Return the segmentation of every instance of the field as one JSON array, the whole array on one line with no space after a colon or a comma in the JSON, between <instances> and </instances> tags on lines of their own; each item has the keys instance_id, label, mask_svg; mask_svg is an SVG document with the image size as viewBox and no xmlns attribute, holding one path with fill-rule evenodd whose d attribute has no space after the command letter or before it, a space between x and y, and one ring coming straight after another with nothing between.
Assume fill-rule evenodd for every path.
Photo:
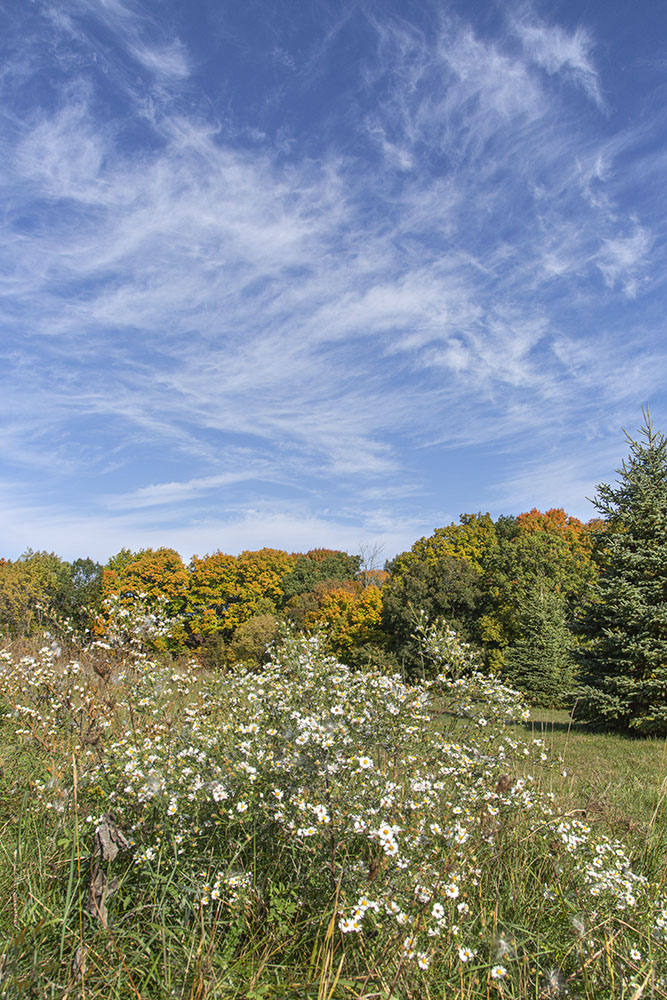
<instances>
[{"instance_id":1,"label":"field","mask_svg":"<svg viewBox=\"0 0 667 1000\"><path fill-rule=\"evenodd\" d=\"M49 646L5 649L0 674L2 717L0 792L1 997L124 998L283 998L308 1000L418 998L667 998L666 820L667 760L663 743L587 733L564 713L540 711L529 721L517 695L481 674L453 636L424 630L424 651L432 666L431 680L406 687L399 678L348 670L325 655L315 639L289 638L264 670L208 674L195 664L149 655L139 646L65 651Z\"/></svg>"},{"instance_id":2,"label":"field","mask_svg":"<svg viewBox=\"0 0 667 1000\"><path fill-rule=\"evenodd\" d=\"M639 864L650 866L658 879L667 876L667 740L631 739L620 735L589 732L584 725L573 724L567 711L535 709L531 713L530 731L543 737L552 754L562 756L566 777L555 771L542 776L542 782L555 792L563 810L581 809L592 824L610 835L622 839L631 846L633 854Z\"/></svg>"}]
</instances>

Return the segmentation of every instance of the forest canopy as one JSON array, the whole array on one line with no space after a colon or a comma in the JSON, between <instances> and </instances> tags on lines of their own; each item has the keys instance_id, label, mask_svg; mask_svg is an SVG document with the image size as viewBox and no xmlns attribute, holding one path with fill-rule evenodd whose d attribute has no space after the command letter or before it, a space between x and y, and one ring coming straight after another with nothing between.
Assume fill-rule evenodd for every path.
<instances>
[{"instance_id":1,"label":"forest canopy","mask_svg":"<svg viewBox=\"0 0 667 1000\"><path fill-rule=\"evenodd\" d=\"M214 666L261 661L264 649L286 624L301 631L323 630L330 650L350 666L368 663L402 669L408 677L420 670L420 653L414 637L415 616L422 613L432 620L443 619L481 652L489 669L506 670L510 652L524 639L536 591L545 586L555 598L549 613L558 617L558 635L597 577L591 539L601 522L583 523L559 508L493 519L488 513L464 514L387 562L382 570L360 555L320 547L301 554L268 548L233 555L217 551L184 562L174 548L122 549L102 565L84 557L67 563L54 553L28 551L15 561L0 561L0 626L6 636L17 636L48 627L53 635L102 635L110 601L159 613L172 623L160 644L174 655L193 650Z\"/></svg>"}]
</instances>

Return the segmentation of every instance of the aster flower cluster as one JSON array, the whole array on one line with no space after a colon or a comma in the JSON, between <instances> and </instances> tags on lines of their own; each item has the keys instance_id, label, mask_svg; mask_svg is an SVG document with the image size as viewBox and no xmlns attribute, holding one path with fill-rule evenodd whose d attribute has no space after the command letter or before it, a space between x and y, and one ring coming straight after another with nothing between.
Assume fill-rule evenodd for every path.
<instances>
[{"instance_id":1,"label":"aster flower cluster","mask_svg":"<svg viewBox=\"0 0 667 1000\"><path fill-rule=\"evenodd\" d=\"M548 758L543 739L523 739L511 721L528 717L520 695L483 671L453 633L423 623L418 632L438 671L434 679L407 685L400 676L348 668L326 654L318 636L289 636L262 670L240 669L221 676L203 673L194 662L182 667L149 659L140 648L109 675L59 660L50 648L16 662L6 653L0 663L0 691L18 736L47 747L67 732L69 750L78 755L78 796L87 803L89 828L111 809L133 844L129 862L135 879L149 878L156 865L170 865L193 904L221 919L237 906L260 918L268 912L274 885L288 885L302 920L317 928L328 913L346 953L360 960L377 946L399 974L420 976L436 967L452 976L478 976L502 989L520 967L518 946L499 947L488 930L489 895L503 890L505 875L519 863L537 886L539 918L559 942L558 962L588 962L614 922L630 927L628 915L647 926L656 954L665 955L667 901L631 865L623 849L581 822L559 815L552 798L541 793L532 772ZM35 779L36 801L65 813L72 808L72 790L62 775L57 788L48 779ZM574 930L570 918L584 897L589 903L583 935ZM507 919L514 919L511 893L506 897Z\"/></svg>"},{"instance_id":2,"label":"aster flower cluster","mask_svg":"<svg viewBox=\"0 0 667 1000\"><path fill-rule=\"evenodd\" d=\"M101 635L91 645L103 649L112 649L135 656L143 656L147 649L164 648L164 643L181 625L180 619L168 613L168 602L166 597L160 593L150 597L145 593L139 592L131 599L113 593L103 600L97 627Z\"/></svg>"}]
</instances>

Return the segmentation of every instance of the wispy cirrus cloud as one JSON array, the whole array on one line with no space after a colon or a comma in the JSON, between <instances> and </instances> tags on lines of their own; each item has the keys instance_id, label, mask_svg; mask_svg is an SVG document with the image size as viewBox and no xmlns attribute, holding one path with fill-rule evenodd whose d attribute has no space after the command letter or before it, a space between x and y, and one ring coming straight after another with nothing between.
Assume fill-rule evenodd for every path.
<instances>
[{"instance_id":1,"label":"wispy cirrus cloud","mask_svg":"<svg viewBox=\"0 0 667 1000\"><path fill-rule=\"evenodd\" d=\"M135 44L128 47L133 56L147 69L159 77L179 81L188 77L190 70L189 62L185 48L179 40L174 40L165 45L151 46L143 44Z\"/></svg>"},{"instance_id":2,"label":"wispy cirrus cloud","mask_svg":"<svg viewBox=\"0 0 667 1000\"><path fill-rule=\"evenodd\" d=\"M621 235L603 240L596 262L607 284L612 287L618 282L622 283L624 293L630 297L634 297L638 290L637 274L640 270L652 245L653 239L648 229L635 224L632 232L625 236Z\"/></svg>"},{"instance_id":3,"label":"wispy cirrus cloud","mask_svg":"<svg viewBox=\"0 0 667 1000\"><path fill-rule=\"evenodd\" d=\"M600 89L599 78L592 59L593 42L588 31L581 26L570 32L558 25L548 24L538 19L532 11L522 17L515 19L513 23L514 30L520 39L528 58L551 75L561 74L579 86L593 102L602 108L604 105Z\"/></svg>"},{"instance_id":4,"label":"wispy cirrus cloud","mask_svg":"<svg viewBox=\"0 0 667 1000\"><path fill-rule=\"evenodd\" d=\"M263 512L264 526L329 523L335 537L378 533L397 539L403 524L418 525L443 511L422 455L494 445L516 465L557 436L568 454L577 423L603 424L619 405L631 408L652 379L642 365L632 388L614 381L612 368L656 347L650 326L631 317L635 340L615 341L616 310L648 293L660 232L628 197L615 159L631 154L636 133L609 134L590 31L549 25L524 10L492 35L452 12L435 12L429 25L354 5L297 57L286 40L270 42L271 72L285 71L279 99L292 115L267 127L268 92L260 114L231 121L232 112L196 90L192 75L207 59L141 4L79 2L63 14L44 4L29 47L38 53L48 19L59 73L53 108L25 98L26 74L6 66L2 78L9 104L24 110L0 121L5 160L0 180L7 225L0 237L0 290L11 348L1 411L9 422L0 449L9 468L20 469L27 510L40 490L27 470L47 470L57 504L67 504L64 470L87 490L98 513L133 537L156 537L149 519L176 538L170 516L185 510L195 540L227 521L211 516L210 505L223 504L229 524L246 523L241 505ZM327 57L355 25L373 43L347 69L346 87L357 95L340 116L336 102L328 104L319 145L317 122L297 140L294 107L327 77ZM406 498L379 528L377 493ZM488 497L509 497L497 484L525 481L500 469ZM616 350L596 351L601 320ZM415 476L422 493L404 487Z\"/></svg>"}]
</instances>

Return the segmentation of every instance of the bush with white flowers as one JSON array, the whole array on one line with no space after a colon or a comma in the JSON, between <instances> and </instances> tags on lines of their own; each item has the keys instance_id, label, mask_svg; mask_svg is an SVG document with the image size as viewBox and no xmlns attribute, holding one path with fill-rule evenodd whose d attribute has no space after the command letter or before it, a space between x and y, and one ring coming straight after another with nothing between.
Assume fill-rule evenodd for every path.
<instances>
[{"instance_id":1,"label":"bush with white flowers","mask_svg":"<svg viewBox=\"0 0 667 1000\"><path fill-rule=\"evenodd\" d=\"M347 668L326 654L318 637L288 636L264 668L216 675L138 656L112 676L96 675L78 665L59 665L46 647L39 657L14 661L8 655L0 667L0 690L20 738L47 748L67 734L69 750L77 759L78 802L86 804L88 836L101 815L111 810L132 844L124 878L131 887L166 869L193 911L223 927L243 916L247 929L270 918L277 891L292 902L295 922L312 941L329 926L337 937L337 947L351 971L376 982L409 984L423 975L458 984L464 980L507 992L556 974L565 984L598 975L608 986L609 962L597 961L611 937L650 943L653 981L663 983L667 903L640 873L634 872L621 846L596 835L580 820L558 814L553 798L540 792L533 776L548 758L542 739L523 739L517 722L528 717L522 697L482 670L454 634L424 623L418 629L425 653L438 667L432 680L407 684L399 676ZM43 777L35 780L35 804L72 812L74 790L63 775L57 788ZM535 933L541 941L539 956L534 955Z\"/></svg>"}]
</instances>

